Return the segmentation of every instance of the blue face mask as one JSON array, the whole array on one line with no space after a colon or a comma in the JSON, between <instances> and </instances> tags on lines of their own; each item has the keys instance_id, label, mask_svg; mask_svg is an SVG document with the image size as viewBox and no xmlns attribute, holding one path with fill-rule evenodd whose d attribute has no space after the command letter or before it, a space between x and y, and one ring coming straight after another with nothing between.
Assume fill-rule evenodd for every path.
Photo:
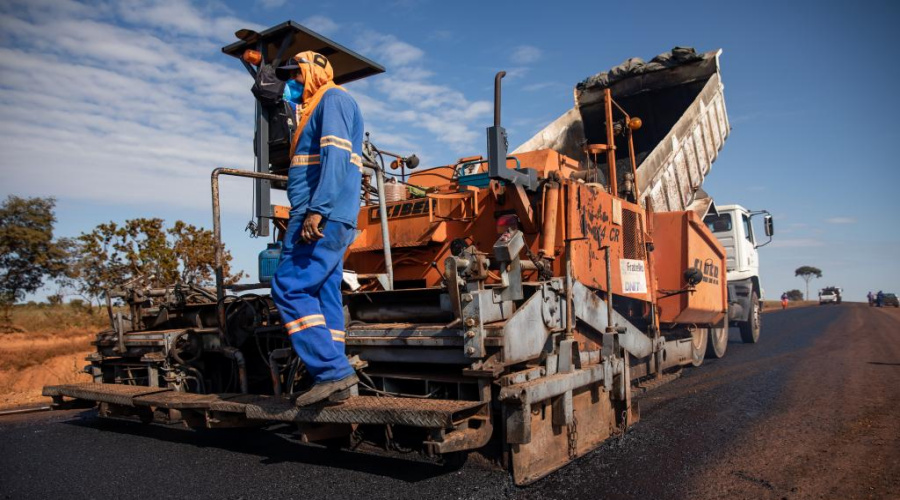
<instances>
[{"instance_id":1,"label":"blue face mask","mask_svg":"<svg viewBox=\"0 0 900 500\"><path fill-rule=\"evenodd\" d=\"M302 97L304 89L304 85L296 80L292 79L287 81L285 87L283 96L284 100L298 104L302 103Z\"/></svg>"}]
</instances>

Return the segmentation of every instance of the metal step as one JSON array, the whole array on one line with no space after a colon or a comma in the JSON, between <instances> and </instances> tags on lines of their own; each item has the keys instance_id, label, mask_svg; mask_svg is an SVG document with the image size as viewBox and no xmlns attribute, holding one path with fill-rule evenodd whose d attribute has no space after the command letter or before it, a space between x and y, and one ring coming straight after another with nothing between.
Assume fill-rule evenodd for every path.
<instances>
[{"instance_id":1,"label":"metal step","mask_svg":"<svg viewBox=\"0 0 900 500\"><path fill-rule=\"evenodd\" d=\"M242 394L200 394L177 392L170 389L114 384L81 383L44 387L44 396L59 397L63 396L91 401L103 402L133 407L138 406L186 410L213 411L242 414L250 420L327 423L364 424L391 424L440 429L451 427L455 424L482 411L488 403L472 401L366 396L356 396L340 403L323 403L297 409L288 398L262 395Z\"/></svg>"},{"instance_id":2,"label":"metal step","mask_svg":"<svg viewBox=\"0 0 900 500\"><path fill-rule=\"evenodd\" d=\"M669 373L663 374L655 378L651 378L640 381L637 385L632 388L633 394L637 396L643 395L677 379L682 375L682 369L677 369L679 370Z\"/></svg>"},{"instance_id":3,"label":"metal step","mask_svg":"<svg viewBox=\"0 0 900 500\"><path fill-rule=\"evenodd\" d=\"M127 406L135 406L134 398L136 397L171 391L171 389L166 388L117 384L100 384L88 382L84 383L49 386L45 386L42 392L44 396L56 398L64 396L84 400L102 402Z\"/></svg>"}]
</instances>

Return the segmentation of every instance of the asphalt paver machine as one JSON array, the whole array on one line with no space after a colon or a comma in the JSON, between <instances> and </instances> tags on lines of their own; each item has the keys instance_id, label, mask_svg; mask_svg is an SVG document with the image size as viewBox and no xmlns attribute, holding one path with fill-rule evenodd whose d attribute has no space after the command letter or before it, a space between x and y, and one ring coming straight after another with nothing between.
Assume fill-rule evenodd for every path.
<instances>
[{"instance_id":1,"label":"asphalt paver machine","mask_svg":"<svg viewBox=\"0 0 900 500\"><path fill-rule=\"evenodd\" d=\"M724 325L728 311L723 249L693 210L653 209L668 200L664 184L649 196L641 192L644 165L661 144L671 150L671 136L685 110L702 107L713 119L688 118L718 143L704 151L707 169L727 132L727 121L715 119L716 107L704 107L708 95L721 96L717 52L671 62L653 71L671 73L668 79L649 74L624 78L630 97L609 78L578 86L574 112L584 139L571 157L547 146L509 154L501 116L501 71L495 78L494 122L487 130L487 151L446 166L415 170L415 156L389 153L366 141L358 235L345 257L346 352L362 378L356 394L347 401L295 408L289 397L309 384L301 361L294 354L265 285L225 285L222 275L220 247L215 291L184 284L149 290L134 282L111 294L127 303L130 313L114 315L110 329L98 335L88 368L95 382L45 387L59 405L72 398L97 402L101 416L138 418L204 428L293 424L302 440L365 449L416 451L426 459L443 460L477 451L511 472L517 484L530 483L593 449L640 418L632 391L658 382L680 367L702 363L712 329ZM252 179L257 203L257 233L283 238L288 208L270 206L270 190L284 188L289 158L284 138L293 120L279 104L257 100L256 171L217 169L212 176L215 233L220 238L218 178L226 174ZM291 21L260 32L238 31L239 41L222 50L241 60L260 87L277 61L302 50L314 50L330 58L339 84L383 72L379 65ZM629 114L629 103L644 115ZM393 163L403 175L387 171Z\"/></svg>"}]
</instances>

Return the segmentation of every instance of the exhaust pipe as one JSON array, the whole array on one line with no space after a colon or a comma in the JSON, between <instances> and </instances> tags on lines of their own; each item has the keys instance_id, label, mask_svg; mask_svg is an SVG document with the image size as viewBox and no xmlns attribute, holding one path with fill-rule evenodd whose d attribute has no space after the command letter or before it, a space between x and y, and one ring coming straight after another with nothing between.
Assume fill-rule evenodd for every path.
<instances>
[{"instance_id":1,"label":"exhaust pipe","mask_svg":"<svg viewBox=\"0 0 900 500\"><path fill-rule=\"evenodd\" d=\"M494 90L494 119L493 123L494 127L500 127L501 121L501 81L506 75L506 71L500 71L495 75Z\"/></svg>"}]
</instances>

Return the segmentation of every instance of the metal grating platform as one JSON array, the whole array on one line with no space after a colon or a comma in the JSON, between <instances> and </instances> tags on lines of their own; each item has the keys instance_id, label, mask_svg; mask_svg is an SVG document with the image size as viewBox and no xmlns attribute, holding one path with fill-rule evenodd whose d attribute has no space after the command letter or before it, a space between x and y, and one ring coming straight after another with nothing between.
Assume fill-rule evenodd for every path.
<instances>
[{"instance_id":1,"label":"metal grating platform","mask_svg":"<svg viewBox=\"0 0 900 500\"><path fill-rule=\"evenodd\" d=\"M326 403L300 408L296 408L288 398L271 398L255 404L247 404L246 415L249 419L321 423L392 424L431 428L447 428L460 420L475 414L484 406L483 402L389 397L357 396L340 403Z\"/></svg>"},{"instance_id":2,"label":"metal grating platform","mask_svg":"<svg viewBox=\"0 0 900 500\"><path fill-rule=\"evenodd\" d=\"M42 395L52 397L65 396L80 399L129 406L134 406L134 397L172 391L166 388L114 384L79 383L44 387Z\"/></svg>"},{"instance_id":3,"label":"metal grating platform","mask_svg":"<svg viewBox=\"0 0 900 500\"><path fill-rule=\"evenodd\" d=\"M252 404L270 399L274 396L269 396L250 394L219 394L219 399L210 404L209 409L213 411L217 411L244 414L248 404Z\"/></svg>"},{"instance_id":4,"label":"metal grating platform","mask_svg":"<svg viewBox=\"0 0 900 500\"><path fill-rule=\"evenodd\" d=\"M473 416L483 409L486 402L366 396L355 396L341 403L324 403L297 409L289 398L248 394L198 394L177 392L164 388L111 384L82 383L44 387L44 396L62 396L127 406L149 406L161 408L207 410L242 414L252 420L321 423L364 424L391 424L430 428L447 428L464 419Z\"/></svg>"},{"instance_id":5,"label":"metal grating platform","mask_svg":"<svg viewBox=\"0 0 900 500\"><path fill-rule=\"evenodd\" d=\"M209 409L212 403L219 400L219 396L214 394L197 394L171 391L167 391L133 397L133 404L140 406L150 406L169 409Z\"/></svg>"},{"instance_id":6,"label":"metal grating platform","mask_svg":"<svg viewBox=\"0 0 900 500\"><path fill-rule=\"evenodd\" d=\"M222 394L200 394L179 392L166 388L112 384L81 383L44 387L43 395L52 397L61 396L128 406L151 406L170 409L185 409L210 410L245 414L246 404L271 399L273 396L228 393Z\"/></svg>"}]
</instances>

